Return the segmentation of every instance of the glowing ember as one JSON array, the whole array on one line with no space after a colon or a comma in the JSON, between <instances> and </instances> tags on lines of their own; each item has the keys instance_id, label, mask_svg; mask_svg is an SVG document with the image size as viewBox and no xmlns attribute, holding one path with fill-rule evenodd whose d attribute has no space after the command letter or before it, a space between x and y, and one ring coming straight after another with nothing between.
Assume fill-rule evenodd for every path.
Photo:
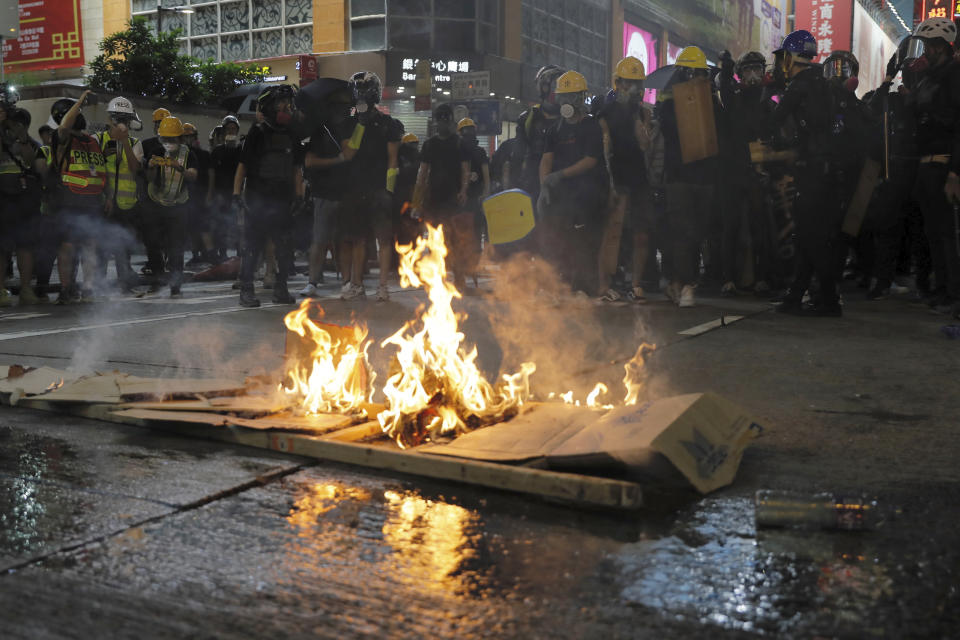
<instances>
[{"instance_id":1,"label":"glowing ember","mask_svg":"<svg viewBox=\"0 0 960 640\"><path fill-rule=\"evenodd\" d=\"M359 410L362 404L369 402L372 395L374 377L369 366L367 351L372 341L366 339L367 331L366 326L343 327L323 326L310 317L312 308L318 320L323 318L323 309L306 298L297 310L290 313L283 319L287 328L312 344L312 352L308 361L292 363L287 372L288 380L282 388L284 392L298 397L301 402L301 408L308 413L349 412Z\"/></svg>"},{"instance_id":2,"label":"glowing ember","mask_svg":"<svg viewBox=\"0 0 960 640\"><path fill-rule=\"evenodd\" d=\"M426 237L418 237L414 245L397 246L400 256L399 272L402 287L424 287L430 302L425 309L421 308L417 320L406 325L381 343L382 348L390 344L397 347L396 362L399 369L387 379L384 388L388 409L378 415L383 430L402 446L418 443L441 434L454 434L488 423L499 421L517 412L529 396L529 377L535 370L533 363L524 363L518 373L505 376L496 389L484 377L475 363L477 356L476 346L468 350L463 349L464 334L457 329L460 318L452 309L452 300L462 296L446 278L445 258L447 253L441 228L428 225Z\"/></svg>"}]
</instances>

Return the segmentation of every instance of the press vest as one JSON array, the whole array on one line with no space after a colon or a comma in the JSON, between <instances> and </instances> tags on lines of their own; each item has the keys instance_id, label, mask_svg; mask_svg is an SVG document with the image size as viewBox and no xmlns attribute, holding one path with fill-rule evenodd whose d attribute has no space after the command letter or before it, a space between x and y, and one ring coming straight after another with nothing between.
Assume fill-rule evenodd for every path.
<instances>
[{"instance_id":1,"label":"press vest","mask_svg":"<svg viewBox=\"0 0 960 640\"><path fill-rule=\"evenodd\" d=\"M115 198L116 205L122 210L130 210L137 204L137 189L136 176L129 168L124 147L119 141L115 141L116 152L105 156L106 166L106 195L109 200ZM101 146L104 150L111 139L108 132L102 132L99 137ZM137 144L137 139L130 137L131 147Z\"/></svg>"},{"instance_id":2,"label":"press vest","mask_svg":"<svg viewBox=\"0 0 960 640\"><path fill-rule=\"evenodd\" d=\"M187 202L189 195L188 190L184 188L184 175L187 168L187 160L189 153L189 147L181 144L178 152L177 159L182 167L182 171L169 167L160 167L158 178L150 181L148 187L148 194L153 201L165 206L173 206Z\"/></svg>"},{"instance_id":3,"label":"press vest","mask_svg":"<svg viewBox=\"0 0 960 640\"><path fill-rule=\"evenodd\" d=\"M61 172L61 181L65 188L78 195L100 195L105 187L105 173L106 169L105 160L99 142L94 136L87 134L71 135L70 147L64 160L65 167Z\"/></svg>"}]
</instances>

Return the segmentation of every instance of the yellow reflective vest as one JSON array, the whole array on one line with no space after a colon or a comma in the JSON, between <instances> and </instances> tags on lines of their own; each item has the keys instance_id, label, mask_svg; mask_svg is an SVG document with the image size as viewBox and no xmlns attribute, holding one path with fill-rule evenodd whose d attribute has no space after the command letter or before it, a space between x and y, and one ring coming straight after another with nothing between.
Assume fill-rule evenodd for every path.
<instances>
[{"instance_id":1,"label":"yellow reflective vest","mask_svg":"<svg viewBox=\"0 0 960 640\"><path fill-rule=\"evenodd\" d=\"M114 199L117 206L122 210L130 210L138 203L136 175L129 168L123 143L115 142L116 152L105 156L106 166L106 175L107 179L104 192L105 197L109 200ZM107 143L112 140L109 133L105 131L98 135L102 150L107 148ZM137 138L130 137L131 147L137 144Z\"/></svg>"},{"instance_id":2,"label":"yellow reflective vest","mask_svg":"<svg viewBox=\"0 0 960 640\"><path fill-rule=\"evenodd\" d=\"M176 156L182 168L178 170L168 166L160 167L156 179L150 181L148 185L148 196L155 202L164 206L173 206L186 203L189 197L189 193L184 184L184 174L187 169L187 161L189 154L189 149L187 145L181 144ZM168 154L167 158L173 157Z\"/></svg>"}]
</instances>

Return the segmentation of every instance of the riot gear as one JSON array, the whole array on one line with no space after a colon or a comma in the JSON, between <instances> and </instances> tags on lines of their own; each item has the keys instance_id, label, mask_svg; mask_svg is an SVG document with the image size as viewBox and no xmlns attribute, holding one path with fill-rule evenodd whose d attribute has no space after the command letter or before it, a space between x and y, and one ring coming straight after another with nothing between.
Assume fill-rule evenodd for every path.
<instances>
[{"instance_id":1,"label":"riot gear","mask_svg":"<svg viewBox=\"0 0 960 640\"><path fill-rule=\"evenodd\" d=\"M292 86L285 84L270 86L257 97L257 110L262 113L269 124L278 128L284 128L291 124L293 103L295 92Z\"/></svg>"},{"instance_id":2,"label":"riot gear","mask_svg":"<svg viewBox=\"0 0 960 640\"><path fill-rule=\"evenodd\" d=\"M758 85L762 82L766 66L766 60L763 54L755 51L751 51L742 55L736 64L735 70L742 83L748 86L754 86Z\"/></svg>"},{"instance_id":3,"label":"riot gear","mask_svg":"<svg viewBox=\"0 0 960 640\"><path fill-rule=\"evenodd\" d=\"M842 81L848 80L859 75L859 63L856 57L848 51L839 50L831 53L826 60L822 63L824 76L827 80L834 79Z\"/></svg>"},{"instance_id":4,"label":"riot gear","mask_svg":"<svg viewBox=\"0 0 960 640\"><path fill-rule=\"evenodd\" d=\"M352 88L357 105L358 112L366 111L369 107L380 102L382 95L382 84L380 79L375 73L367 71L360 71L352 75L349 82Z\"/></svg>"}]
</instances>

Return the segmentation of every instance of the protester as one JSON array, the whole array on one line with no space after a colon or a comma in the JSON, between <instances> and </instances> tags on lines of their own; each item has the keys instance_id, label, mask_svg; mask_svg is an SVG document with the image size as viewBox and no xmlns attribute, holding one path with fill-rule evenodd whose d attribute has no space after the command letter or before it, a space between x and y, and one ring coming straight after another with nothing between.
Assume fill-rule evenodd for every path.
<instances>
[{"instance_id":1,"label":"protester","mask_svg":"<svg viewBox=\"0 0 960 640\"><path fill-rule=\"evenodd\" d=\"M235 248L239 246L239 234L235 217L231 213L231 201L236 170L240 160L241 144L239 119L232 115L227 115L215 129L222 128L221 141L211 149L211 169L214 177L211 230L217 261L226 260L228 248ZM214 141L218 139L215 134Z\"/></svg>"},{"instance_id":2,"label":"protester","mask_svg":"<svg viewBox=\"0 0 960 640\"><path fill-rule=\"evenodd\" d=\"M277 274L273 289L273 303L290 304L296 301L287 289L288 270L292 262L292 219L294 208L301 205L304 194L304 188L299 140L295 140L288 128L292 120L294 89L289 85L275 85L267 88L257 98L257 112L263 117L250 129L243 144L233 184L233 210L240 218L243 246L240 276L240 305L255 308L261 304L254 292L254 275L268 240L272 240L275 246Z\"/></svg>"},{"instance_id":3,"label":"protester","mask_svg":"<svg viewBox=\"0 0 960 640\"><path fill-rule=\"evenodd\" d=\"M473 276L475 284L477 280L477 267L482 249L482 239L484 234L485 224L482 207L482 200L490 195L491 183L489 164L489 159L486 152L479 144L477 137L477 125L471 118L463 118L458 122L457 131L462 140L465 154L469 159L470 166L469 182L466 196L465 211L472 215L473 230L469 252L465 259L465 269L468 275Z\"/></svg>"},{"instance_id":4,"label":"protester","mask_svg":"<svg viewBox=\"0 0 960 640\"><path fill-rule=\"evenodd\" d=\"M549 131L556 125L559 119L559 105L556 99L555 89L557 80L565 71L559 67L551 64L540 68L535 77L540 103L521 113L517 123L517 143L514 157L510 165L510 180L513 185L524 190L537 202L540 190L540 165ZM519 175L514 178L515 168Z\"/></svg>"}]
</instances>

